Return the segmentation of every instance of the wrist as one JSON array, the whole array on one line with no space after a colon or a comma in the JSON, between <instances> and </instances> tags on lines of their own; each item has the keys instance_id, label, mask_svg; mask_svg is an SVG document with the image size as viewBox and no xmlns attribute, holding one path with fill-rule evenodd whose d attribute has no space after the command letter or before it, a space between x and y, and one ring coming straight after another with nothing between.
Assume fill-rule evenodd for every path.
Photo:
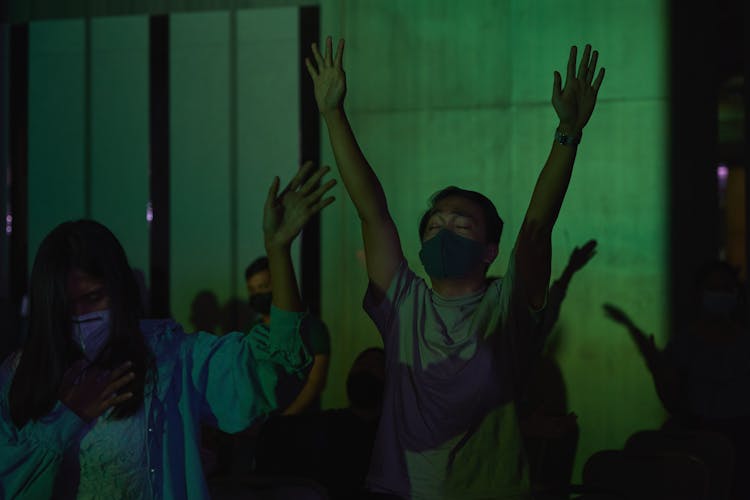
<instances>
[{"instance_id":1,"label":"wrist","mask_svg":"<svg viewBox=\"0 0 750 500\"><path fill-rule=\"evenodd\" d=\"M561 132L562 134L570 136L579 136L582 132L582 128L570 123L561 121L557 126L557 130Z\"/></svg>"},{"instance_id":2,"label":"wrist","mask_svg":"<svg viewBox=\"0 0 750 500\"><path fill-rule=\"evenodd\" d=\"M339 119L344 117L343 104L338 106L324 110L321 110L321 114L325 120L335 119Z\"/></svg>"},{"instance_id":3,"label":"wrist","mask_svg":"<svg viewBox=\"0 0 750 500\"><path fill-rule=\"evenodd\" d=\"M555 142L567 146L576 146L581 143L582 131L578 128L562 124L557 127L554 137Z\"/></svg>"},{"instance_id":4,"label":"wrist","mask_svg":"<svg viewBox=\"0 0 750 500\"><path fill-rule=\"evenodd\" d=\"M278 255L290 252L291 243L283 239L280 239L273 236L266 236L264 241L266 252L270 257L271 254Z\"/></svg>"}]
</instances>

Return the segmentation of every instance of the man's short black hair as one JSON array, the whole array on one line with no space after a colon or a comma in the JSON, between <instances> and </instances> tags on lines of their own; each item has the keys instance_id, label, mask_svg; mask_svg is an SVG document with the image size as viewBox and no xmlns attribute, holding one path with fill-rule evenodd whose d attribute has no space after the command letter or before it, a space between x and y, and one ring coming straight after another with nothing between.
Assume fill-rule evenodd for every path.
<instances>
[{"instance_id":1,"label":"man's short black hair","mask_svg":"<svg viewBox=\"0 0 750 500\"><path fill-rule=\"evenodd\" d=\"M245 273L245 279L246 281L252 276L260 272L265 270L269 270L269 265L267 256L262 256L257 258L246 268Z\"/></svg>"},{"instance_id":2,"label":"man's short black hair","mask_svg":"<svg viewBox=\"0 0 750 500\"><path fill-rule=\"evenodd\" d=\"M499 244L504 224L491 200L485 196L478 192L464 189L454 186L448 186L431 196L430 201L430 207L423 215L420 221L419 228L419 237L421 242L424 235L428 221L434 212L435 204L441 200L451 196L459 196L474 202L479 205L483 213L486 230L486 242L489 243Z\"/></svg>"}]
</instances>

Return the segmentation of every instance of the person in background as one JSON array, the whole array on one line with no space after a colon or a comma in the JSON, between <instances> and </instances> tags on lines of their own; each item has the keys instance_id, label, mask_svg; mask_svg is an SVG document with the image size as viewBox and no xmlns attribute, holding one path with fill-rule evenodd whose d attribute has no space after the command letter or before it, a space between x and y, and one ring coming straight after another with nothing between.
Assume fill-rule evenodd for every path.
<instances>
[{"instance_id":1,"label":"person in background","mask_svg":"<svg viewBox=\"0 0 750 500\"><path fill-rule=\"evenodd\" d=\"M313 363L301 391L297 380L288 380L282 376L279 380L277 392L284 395L285 399L289 399L290 392L295 394L290 405L282 410L282 414L290 415L314 411L320 411L320 398L327 381L330 358L330 336L327 326L316 316L309 314L305 327L301 333L306 346L313 357ZM272 302L273 292L272 278L267 256L259 256L246 269L245 276L250 306L255 315L253 326L261 325L266 329L270 323L270 306Z\"/></svg>"},{"instance_id":2,"label":"person in background","mask_svg":"<svg viewBox=\"0 0 750 500\"><path fill-rule=\"evenodd\" d=\"M264 208L264 239L276 291L271 309L273 327L263 335L247 335L237 332L220 337L202 332L187 335L173 319L143 320L138 287L125 253L117 238L102 224L89 220L66 222L53 229L41 243L34 262L31 278L29 334L21 349L7 358L0 368L0 498L167 498L196 499L209 498L202 468L199 427L203 422L229 432L238 432L271 414L284 401L277 401L273 390L279 366L292 373L303 371L311 361L298 332L306 319L291 261L290 246L309 219L334 200L323 197L336 181L315 185L330 169L324 168L309 176L312 166L305 166L280 195L278 177L271 184Z\"/></svg>"},{"instance_id":3,"label":"person in background","mask_svg":"<svg viewBox=\"0 0 750 500\"><path fill-rule=\"evenodd\" d=\"M750 356L750 334L747 323L747 303L743 285L736 269L726 262L717 260L704 263L696 272L694 306L688 314L691 319L688 331L678 332L667 343L664 349L657 347L653 334L647 335L621 308L609 303L602 305L607 317L626 328L642 355L654 381L656 391L670 417L663 429L687 429L716 431L726 436L733 443L735 451L735 469L732 498L743 499L750 498L750 487L745 472L750 469Z\"/></svg>"}]
</instances>

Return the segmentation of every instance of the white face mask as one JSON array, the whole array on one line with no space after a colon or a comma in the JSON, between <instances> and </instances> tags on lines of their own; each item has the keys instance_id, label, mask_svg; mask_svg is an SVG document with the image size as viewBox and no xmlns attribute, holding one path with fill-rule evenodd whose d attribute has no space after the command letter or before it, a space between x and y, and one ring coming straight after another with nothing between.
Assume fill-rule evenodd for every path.
<instances>
[{"instance_id":1,"label":"white face mask","mask_svg":"<svg viewBox=\"0 0 750 500\"><path fill-rule=\"evenodd\" d=\"M80 346L84 354L90 361L94 359L108 339L110 330L110 311L106 309L71 318L72 319L73 335L73 340Z\"/></svg>"}]
</instances>

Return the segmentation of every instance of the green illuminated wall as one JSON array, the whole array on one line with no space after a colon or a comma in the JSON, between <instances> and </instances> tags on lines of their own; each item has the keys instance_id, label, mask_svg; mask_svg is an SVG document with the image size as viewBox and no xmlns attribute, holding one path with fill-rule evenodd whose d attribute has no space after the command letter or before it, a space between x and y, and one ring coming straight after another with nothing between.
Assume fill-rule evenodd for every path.
<instances>
[{"instance_id":1,"label":"green illuminated wall","mask_svg":"<svg viewBox=\"0 0 750 500\"><path fill-rule=\"evenodd\" d=\"M170 293L172 316L192 331L191 305L201 291L213 293L221 307L234 297L246 301L244 270L251 260L264 253L261 224L263 203L274 174L287 183L300 164L298 30L298 8L237 10L234 22L228 11L175 14L170 17L170 240ZM147 16L91 18L89 27L90 47L87 58L87 28L84 19L30 22L29 91L29 257L32 262L42 238L60 222L88 216L106 224L122 242L132 265L149 275L149 228L146 215L149 193L149 20ZM299 240L293 247L295 266L299 256ZM232 48L230 31L235 33L236 45Z\"/></svg>"},{"instance_id":2,"label":"green illuminated wall","mask_svg":"<svg viewBox=\"0 0 750 500\"><path fill-rule=\"evenodd\" d=\"M570 44L593 43L608 71L594 116L584 134L572 183L553 236L553 276L560 274L573 247L595 237L599 242L598 253L589 265L573 278L555 335L554 354L565 379L569 410L578 413L581 432L574 480L578 480L584 459L601 448L619 448L633 431L659 426L664 416L644 364L626 333L605 319L600 306L605 300L621 306L663 345L667 334L666 259L667 141L667 3L649 1L484 1L458 2L421 0L408 2L392 1L324 2L322 33L347 38L348 113L362 147L383 182L409 263L419 272L417 223L430 194L450 183L481 191L493 199L506 223L500 257L490 272L502 275L535 181L551 145L556 119L550 103L553 70L564 72ZM334 335L331 380L343 380L355 355L365 347L380 344L379 336L360 306L367 280L361 257L361 232L351 203L344 194L323 216L323 315ZM328 407L346 404L343 384L330 384L323 401ZM334 164L327 137L323 136L324 160Z\"/></svg>"},{"instance_id":3,"label":"green illuminated wall","mask_svg":"<svg viewBox=\"0 0 750 500\"><path fill-rule=\"evenodd\" d=\"M298 44L296 8L238 10L234 22L228 11L170 15L171 172L170 191L171 208L170 289L173 317L192 330L191 309L194 300L201 291L213 292L221 307L234 297L247 300L244 270L253 259L265 253L262 232L262 211L267 191L275 174L287 183L299 165ZM298 239L292 250L297 263L300 245ZM231 31L236 32L236 49L231 48ZM234 64L232 50L237 50Z\"/></svg>"},{"instance_id":4,"label":"green illuminated wall","mask_svg":"<svg viewBox=\"0 0 750 500\"><path fill-rule=\"evenodd\" d=\"M84 20L42 21L31 23L29 31L29 181L29 266L33 262L39 243L52 228L63 221L85 217L95 218L109 227L123 244L132 265L148 274L148 228L145 215L148 195L148 20L145 16L98 18L90 20L90 58L87 64L85 47L86 29Z\"/></svg>"}]
</instances>

